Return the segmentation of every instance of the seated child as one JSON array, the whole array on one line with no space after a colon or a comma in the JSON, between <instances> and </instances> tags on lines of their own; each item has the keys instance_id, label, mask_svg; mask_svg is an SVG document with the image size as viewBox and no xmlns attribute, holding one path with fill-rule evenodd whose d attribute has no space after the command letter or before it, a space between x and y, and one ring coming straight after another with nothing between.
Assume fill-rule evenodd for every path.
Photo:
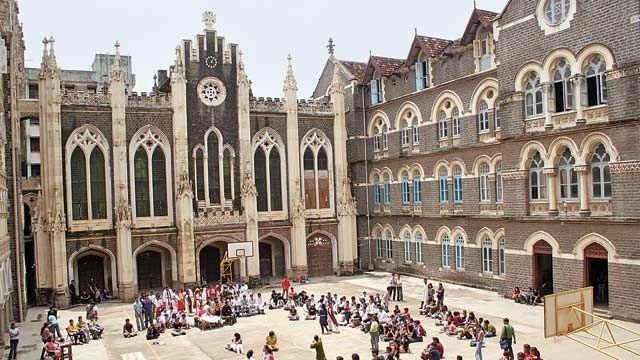
<instances>
[{"instance_id":1,"label":"seated child","mask_svg":"<svg viewBox=\"0 0 640 360\"><path fill-rule=\"evenodd\" d=\"M125 321L125 323L123 326L123 336L126 338L128 338L136 336L137 334L134 330L133 324L129 321L131 320L127 318Z\"/></svg>"},{"instance_id":2,"label":"seated child","mask_svg":"<svg viewBox=\"0 0 640 360\"><path fill-rule=\"evenodd\" d=\"M291 321L295 321L299 320L299 316L296 309L295 305L290 308L288 318Z\"/></svg>"}]
</instances>

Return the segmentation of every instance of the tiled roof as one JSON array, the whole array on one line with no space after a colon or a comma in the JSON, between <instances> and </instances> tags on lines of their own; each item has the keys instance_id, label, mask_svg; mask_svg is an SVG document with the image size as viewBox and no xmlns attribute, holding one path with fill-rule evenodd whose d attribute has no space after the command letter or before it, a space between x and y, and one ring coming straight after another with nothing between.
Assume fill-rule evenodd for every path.
<instances>
[{"instance_id":1,"label":"tiled roof","mask_svg":"<svg viewBox=\"0 0 640 360\"><path fill-rule=\"evenodd\" d=\"M490 25L497 16L499 14L494 12L486 10L476 9L476 11L478 14L479 19L484 26L486 26Z\"/></svg>"},{"instance_id":2,"label":"tiled roof","mask_svg":"<svg viewBox=\"0 0 640 360\"><path fill-rule=\"evenodd\" d=\"M365 70L367 65L366 63L358 62L351 61L339 60L342 65L346 67L348 71L352 73L356 79L361 80L363 79Z\"/></svg>"},{"instance_id":3,"label":"tiled roof","mask_svg":"<svg viewBox=\"0 0 640 360\"><path fill-rule=\"evenodd\" d=\"M443 50L442 54L446 54L448 55L453 54L456 49L461 46L462 39L460 38L453 41Z\"/></svg>"},{"instance_id":4,"label":"tiled roof","mask_svg":"<svg viewBox=\"0 0 640 360\"><path fill-rule=\"evenodd\" d=\"M401 67L405 64L406 59L399 59L383 57L375 56L371 56L370 61L375 64L377 68L381 73L380 75L384 76L388 76L392 74Z\"/></svg>"},{"instance_id":5,"label":"tiled roof","mask_svg":"<svg viewBox=\"0 0 640 360\"><path fill-rule=\"evenodd\" d=\"M416 39L420 42L422 50L427 53L428 56L435 57L441 54L452 42L451 40L442 39L426 36L416 35Z\"/></svg>"}]
</instances>

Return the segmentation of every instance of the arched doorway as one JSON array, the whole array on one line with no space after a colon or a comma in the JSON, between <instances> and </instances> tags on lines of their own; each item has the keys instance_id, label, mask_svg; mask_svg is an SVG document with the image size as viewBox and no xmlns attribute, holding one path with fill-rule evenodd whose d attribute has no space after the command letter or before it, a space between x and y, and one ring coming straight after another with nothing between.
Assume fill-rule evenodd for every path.
<instances>
[{"instance_id":1,"label":"arched doorway","mask_svg":"<svg viewBox=\"0 0 640 360\"><path fill-rule=\"evenodd\" d=\"M544 240L538 240L533 247L533 286L540 291L541 295L545 295L553 293L553 265L552 246Z\"/></svg>"},{"instance_id":2,"label":"arched doorway","mask_svg":"<svg viewBox=\"0 0 640 360\"><path fill-rule=\"evenodd\" d=\"M79 293L81 294L86 291L88 294L90 285L92 282L101 289L105 289L105 280L104 261L103 257L91 254L83 256L77 260L78 282L77 284Z\"/></svg>"},{"instance_id":3,"label":"arched doorway","mask_svg":"<svg viewBox=\"0 0 640 360\"><path fill-rule=\"evenodd\" d=\"M598 243L592 243L584 249L585 282L585 286L593 286L594 290L594 304L602 306L607 306L609 297L608 290L608 251Z\"/></svg>"},{"instance_id":4,"label":"arched doorway","mask_svg":"<svg viewBox=\"0 0 640 360\"><path fill-rule=\"evenodd\" d=\"M327 276L333 274L333 255L331 239L324 234L316 233L308 237L306 242L307 250L307 260L308 274L310 277L319 276Z\"/></svg>"},{"instance_id":5,"label":"arched doorway","mask_svg":"<svg viewBox=\"0 0 640 360\"><path fill-rule=\"evenodd\" d=\"M220 280L220 263L224 255L220 248L213 245L208 245L201 249L199 256L200 276L200 282L203 284L215 282Z\"/></svg>"},{"instance_id":6,"label":"arched doorway","mask_svg":"<svg viewBox=\"0 0 640 360\"><path fill-rule=\"evenodd\" d=\"M161 289L163 286L163 262L161 253L153 250L147 250L136 255L137 268L138 290L146 290Z\"/></svg>"},{"instance_id":7,"label":"arched doorway","mask_svg":"<svg viewBox=\"0 0 640 360\"><path fill-rule=\"evenodd\" d=\"M286 269L284 244L279 239L272 237L267 237L259 241L259 252L260 274L262 279L276 278L280 278L284 276Z\"/></svg>"}]
</instances>

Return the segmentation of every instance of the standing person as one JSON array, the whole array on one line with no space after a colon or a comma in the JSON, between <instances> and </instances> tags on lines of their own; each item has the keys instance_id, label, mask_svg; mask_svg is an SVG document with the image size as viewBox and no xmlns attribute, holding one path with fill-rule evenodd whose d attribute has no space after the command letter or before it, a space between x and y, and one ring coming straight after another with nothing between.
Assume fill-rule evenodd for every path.
<instances>
[{"instance_id":1,"label":"standing person","mask_svg":"<svg viewBox=\"0 0 640 360\"><path fill-rule=\"evenodd\" d=\"M390 296L390 299L394 301L396 300L395 287L396 287L395 274L396 273L393 273L390 278L389 281L389 285L387 286L387 290Z\"/></svg>"},{"instance_id":2,"label":"standing person","mask_svg":"<svg viewBox=\"0 0 640 360\"><path fill-rule=\"evenodd\" d=\"M314 340L310 346L310 348L315 349L316 353L316 355L315 359L318 360L327 360L323 347L322 341L320 339L318 335L314 335Z\"/></svg>"},{"instance_id":3,"label":"standing person","mask_svg":"<svg viewBox=\"0 0 640 360\"><path fill-rule=\"evenodd\" d=\"M283 291L282 295L284 299L285 298L287 297L288 291L291 285L289 280L288 275L285 275L280 284Z\"/></svg>"},{"instance_id":4,"label":"standing person","mask_svg":"<svg viewBox=\"0 0 640 360\"><path fill-rule=\"evenodd\" d=\"M265 345L263 349L263 353L262 360L275 360L275 358L271 349L268 345Z\"/></svg>"},{"instance_id":5,"label":"standing person","mask_svg":"<svg viewBox=\"0 0 640 360\"><path fill-rule=\"evenodd\" d=\"M500 337L500 345L501 349L508 350L512 359L514 357L513 352L512 345L516 343L516 339L515 330L512 325L510 325L508 318L503 318L503 326L502 331Z\"/></svg>"},{"instance_id":6,"label":"standing person","mask_svg":"<svg viewBox=\"0 0 640 360\"><path fill-rule=\"evenodd\" d=\"M76 303L76 293L74 281L72 279L68 286L70 297L71 305L75 305Z\"/></svg>"},{"instance_id":7,"label":"standing person","mask_svg":"<svg viewBox=\"0 0 640 360\"><path fill-rule=\"evenodd\" d=\"M402 302L403 302L403 291L401 277L400 279L401 275L397 273L396 278L396 291L397 301Z\"/></svg>"},{"instance_id":8,"label":"standing person","mask_svg":"<svg viewBox=\"0 0 640 360\"><path fill-rule=\"evenodd\" d=\"M429 286L427 278L425 277L423 280L423 288L421 301L420 310L422 310L424 309L424 305L430 303L428 302L429 294Z\"/></svg>"},{"instance_id":9,"label":"standing person","mask_svg":"<svg viewBox=\"0 0 640 360\"><path fill-rule=\"evenodd\" d=\"M436 292L437 302L437 306L440 307L444 305L444 302L445 290L441 282L438 285L438 288Z\"/></svg>"},{"instance_id":10,"label":"standing person","mask_svg":"<svg viewBox=\"0 0 640 360\"><path fill-rule=\"evenodd\" d=\"M373 315L370 314L371 320L369 330L372 351L378 352L379 350L379 325L376 319Z\"/></svg>"},{"instance_id":11,"label":"standing person","mask_svg":"<svg viewBox=\"0 0 640 360\"><path fill-rule=\"evenodd\" d=\"M16 327L15 322L11 322L9 330L10 344L10 350L8 358L9 360L13 359L14 360L17 358L17 350L19 339L19 337L20 333L18 328Z\"/></svg>"},{"instance_id":12,"label":"standing person","mask_svg":"<svg viewBox=\"0 0 640 360\"><path fill-rule=\"evenodd\" d=\"M148 327L153 325L153 321L154 305L153 301L147 296L144 296L142 303L144 314L144 324L145 328L149 328Z\"/></svg>"},{"instance_id":13,"label":"standing person","mask_svg":"<svg viewBox=\"0 0 640 360\"><path fill-rule=\"evenodd\" d=\"M135 316L136 321L136 325L139 332L146 329L144 319L144 311L142 303L141 298L136 298L136 299L133 304L133 308Z\"/></svg>"},{"instance_id":14,"label":"standing person","mask_svg":"<svg viewBox=\"0 0 640 360\"><path fill-rule=\"evenodd\" d=\"M485 332L481 324L479 323L478 323L475 328L475 339L476 343L475 360L481 360L483 359L482 354L482 348L484 345Z\"/></svg>"},{"instance_id":15,"label":"standing person","mask_svg":"<svg viewBox=\"0 0 640 360\"><path fill-rule=\"evenodd\" d=\"M52 335L55 336L57 335L59 341L64 341L64 339L62 336L59 325L57 317L52 313L52 314L48 316L48 320L49 326L51 330Z\"/></svg>"},{"instance_id":16,"label":"standing person","mask_svg":"<svg viewBox=\"0 0 640 360\"><path fill-rule=\"evenodd\" d=\"M317 313L318 314L319 322L321 329L322 334L325 334L325 329L329 334L330 330L328 328L328 312L326 307L325 304L320 304L320 308Z\"/></svg>"}]
</instances>

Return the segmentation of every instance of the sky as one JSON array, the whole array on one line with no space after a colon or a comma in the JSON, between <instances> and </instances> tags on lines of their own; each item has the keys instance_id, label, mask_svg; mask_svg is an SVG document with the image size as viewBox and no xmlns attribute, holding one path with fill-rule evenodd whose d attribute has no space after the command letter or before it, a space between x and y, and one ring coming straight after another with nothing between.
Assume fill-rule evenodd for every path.
<instances>
[{"instance_id":1,"label":"sky","mask_svg":"<svg viewBox=\"0 0 640 360\"><path fill-rule=\"evenodd\" d=\"M202 13L206 10L216 13L216 28L225 41L238 44L243 51L246 68L253 85L253 93L257 96L281 97L286 68L286 56L291 53L300 98L310 98L328 56L326 45L331 36L335 42L335 53L338 59L366 62L370 53L380 56L406 58L416 28L419 34L451 39L460 38L473 8L473 0L327 0L317 1L295 0L29 0L18 0L26 45L25 63L26 67L39 67L42 54L42 38L52 35L56 40L55 46L58 63L63 69L90 70L95 53L113 53L115 40L121 42L121 53L132 56L133 71L136 75L136 91L149 91L153 84L153 76L157 69L167 69L174 61L176 47L181 39L193 39L197 33L203 33ZM478 8L500 12L508 0L476 0Z\"/></svg>"}]
</instances>

